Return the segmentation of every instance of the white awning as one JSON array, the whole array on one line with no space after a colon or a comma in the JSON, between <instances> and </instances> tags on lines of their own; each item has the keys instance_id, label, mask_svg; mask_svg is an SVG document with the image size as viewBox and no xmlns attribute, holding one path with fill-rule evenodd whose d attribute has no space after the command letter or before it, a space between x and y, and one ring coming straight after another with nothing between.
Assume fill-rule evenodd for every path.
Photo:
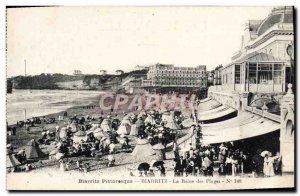
<instances>
[{"instance_id":1,"label":"white awning","mask_svg":"<svg viewBox=\"0 0 300 196\"><path fill-rule=\"evenodd\" d=\"M230 127L216 129L212 129L209 127L202 129L203 133L203 143L206 144L210 144L226 142L234 141L253 137L266 134L277 130L281 128L279 123L260 117L262 118L260 118L252 122L244 124L243 123L242 125L243 121L240 126Z\"/></svg>"},{"instance_id":2,"label":"white awning","mask_svg":"<svg viewBox=\"0 0 300 196\"><path fill-rule=\"evenodd\" d=\"M220 118L224 116L228 115L234 112L236 112L236 110L232 108L226 108L226 109L219 111L218 111L211 113L205 114L201 114L201 113L197 116L198 120L203 121L215 119Z\"/></svg>"},{"instance_id":3,"label":"white awning","mask_svg":"<svg viewBox=\"0 0 300 196\"><path fill-rule=\"evenodd\" d=\"M199 104L197 108L198 108L199 111L207 111L221 106L222 104L214 100L210 100Z\"/></svg>"},{"instance_id":4,"label":"white awning","mask_svg":"<svg viewBox=\"0 0 300 196\"><path fill-rule=\"evenodd\" d=\"M204 115L212 113L219 112L225 110L229 108L230 107L222 105L218 107L210 110L204 111L198 109L198 115Z\"/></svg>"},{"instance_id":5,"label":"white awning","mask_svg":"<svg viewBox=\"0 0 300 196\"><path fill-rule=\"evenodd\" d=\"M238 116L230 119L214 123L204 124L203 124L200 126L204 129L208 128L211 129L218 129L228 127L240 126L238 125L249 123L255 121L260 118L260 116L252 114L253 113L245 112L239 112Z\"/></svg>"},{"instance_id":6,"label":"white awning","mask_svg":"<svg viewBox=\"0 0 300 196\"><path fill-rule=\"evenodd\" d=\"M210 98L206 98L201 100L200 99L200 103L203 103L208 101L212 99Z\"/></svg>"}]
</instances>

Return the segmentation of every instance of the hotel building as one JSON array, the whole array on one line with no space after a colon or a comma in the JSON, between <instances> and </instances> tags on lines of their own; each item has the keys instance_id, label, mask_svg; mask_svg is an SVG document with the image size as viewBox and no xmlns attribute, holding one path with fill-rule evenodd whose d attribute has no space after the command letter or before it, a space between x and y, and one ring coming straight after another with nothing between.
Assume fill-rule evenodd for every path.
<instances>
[{"instance_id":1,"label":"hotel building","mask_svg":"<svg viewBox=\"0 0 300 196\"><path fill-rule=\"evenodd\" d=\"M194 67L177 67L171 64L161 64L157 63L157 64L149 66L149 70L147 74L147 79L143 81L143 86L146 87L183 87L202 88L206 88L207 86L207 78L206 67L205 65L201 65Z\"/></svg>"}]
</instances>

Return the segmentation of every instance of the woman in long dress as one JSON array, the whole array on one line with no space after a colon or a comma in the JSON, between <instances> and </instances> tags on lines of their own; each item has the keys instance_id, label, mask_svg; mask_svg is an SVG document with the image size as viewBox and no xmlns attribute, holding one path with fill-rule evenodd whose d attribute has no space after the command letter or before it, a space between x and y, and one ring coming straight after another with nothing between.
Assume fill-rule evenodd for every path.
<instances>
[{"instance_id":1,"label":"woman in long dress","mask_svg":"<svg viewBox=\"0 0 300 196\"><path fill-rule=\"evenodd\" d=\"M232 168L233 164L232 165L233 157L232 155L231 155L229 156L227 156L225 161L225 165L227 173L227 175L232 175L233 174L232 170L233 166Z\"/></svg>"},{"instance_id":2,"label":"woman in long dress","mask_svg":"<svg viewBox=\"0 0 300 196\"><path fill-rule=\"evenodd\" d=\"M264 159L264 166L263 170L264 174L266 177L270 177L275 175L274 170L274 165L273 167L274 162L274 158L269 156L268 154L267 154Z\"/></svg>"}]
</instances>

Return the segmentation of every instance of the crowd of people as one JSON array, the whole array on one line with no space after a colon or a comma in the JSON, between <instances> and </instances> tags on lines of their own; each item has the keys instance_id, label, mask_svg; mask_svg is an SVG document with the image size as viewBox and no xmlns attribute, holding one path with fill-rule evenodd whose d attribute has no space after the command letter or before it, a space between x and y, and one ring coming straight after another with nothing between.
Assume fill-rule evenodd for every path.
<instances>
[{"instance_id":1,"label":"crowd of people","mask_svg":"<svg viewBox=\"0 0 300 196\"><path fill-rule=\"evenodd\" d=\"M266 153L259 150L255 154L251 153L242 147L237 147L234 142L230 142L218 144L206 145L202 143L202 138L201 121L191 125L195 139L195 143L190 143L187 148L180 148L177 143L178 131L184 128L182 123L184 119L182 113L178 111L171 113L169 112L161 113L156 110L147 111L143 111L138 114L125 114L121 121L116 113L114 117L110 115L105 117L102 115L97 118L88 115L84 117L77 117L76 114L69 118L69 122L64 126L56 126L54 132L42 127L42 135L38 140L38 144L49 145L55 144L55 149L50 152L48 156L60 161L59 162L61 170L68 170L70 163L63 160L63 158L78 157L101 157L107 154L107 167L114 166L115 162L114 154L121 152L132 152L134 147L129 136L145 139L153 146L157 144L161 144L166 148L168 144L172 143L174 156L172 165L174 172L174 176L211 176L215 175L224 176L234 176L248 174L254 174L258 176L272 176L281 174L281 159L279 154L272 156L271 152ZM43 123L55 123L55 119L48 119L44 118L34 118L29 121L16 123L18 128L24 126L28 127ZM26 164L26 154L19 152L16 157L22 164ZM84 171L88 171L89 165L77 161L76 164L79 169ZM163 164L157 167L161 176L166 176L166 170ZM15 136L15 127L8 127L8 131ZM154 176L154 172L150 170L146 173L149 176ZM136 131L132 133L132 125L136 125ZM167 116L171 116L172 120L171 126ZM144 173L140 173L140 176L146 175ZM67 117L66 112L63 116ZM195 122L196 118L191 120Z\"/></svg>"},{"instance_id":2,"label":"crowd of people","mask_svg":"<svg viewBox=\"0 0 300 196\"><path fill-rule=\"evenodd\" d=\"M249 175L261 177L270 177L276 175L281 175L281 157L278 151L274 157L272 153L268 151L263 151L258 149L255 154L240 146L239 147L235 146L235 142L230 142L218 144L208 145L201 144L201 139L202 135L201 130L201 125L194 126L196 137L196 144L194 147L191 142L188 148L183 150L183 154L178 158L178 150L174 148L175 159L173 164L174 170L174 176L187 176L191 175L198 176L211 176L215 175L224 176L236 176Z\"/></svg>"}]
</instances>

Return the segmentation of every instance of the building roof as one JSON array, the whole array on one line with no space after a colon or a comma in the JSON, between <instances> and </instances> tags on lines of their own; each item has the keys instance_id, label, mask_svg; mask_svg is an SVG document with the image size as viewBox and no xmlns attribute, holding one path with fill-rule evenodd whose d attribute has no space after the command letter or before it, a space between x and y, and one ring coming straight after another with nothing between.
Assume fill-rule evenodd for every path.
<instances>
[{"instance_id":1,"label":"building roof","mask_svg":"<svg viewBox=\"0 0 300 196\"><path fill-rule=\"evenodd\" d=\"M262 22L264 20L249 20L249 30L251 31L255 31L255 33Z\"/></svg>"},{"instance_id":2,"label":"building roof","mask_svg":"<svg viewBox=\"0 0 300 196\"><path fill-rule=\"evenodd\" d=\"M274 8L268 17L263 21L261 23L257 29L257 33L259 37L261 35L264 33L270 28L276 24L279 23L293 23L293 8L291 7L284 7L286 6L282 7Z\"/></svg>"},{"instance_id":3,"label":"building roof","mask_svg":"<svg viewBox=\"0 0 300 196\"><path fill-rule=\"evenodd\" d=\"M256 120L245 123L242 121L240 121L240 124L232 123L230 127L230 125L225 127L223 123L217 124L219 123L215 123L214 126L210 127L202 127L203 136L202 140L203 144L211 144L227 142L245 139L254 137L262 135L279 130L280 128L280 123L275 122L271 120L266 119L262 119L258 116L254 115ZM250 113L246 114L250 116L254 114ZM252 128L255 127L255 129ZM247 117L250 118L252 117Z\"/></svg>"},{"instance_id":4,"label":"building roof","mask_svg":"<svg viewBox=\"0 0 300 196\"><path fill-rule=\"evenodd\" d=\"M256 52L255 52L248 54L245 56L230 64L234 64L241 63L248 61L246 62L261 62L270 61L274 62L274 61L278 62L282 62L282 60L280 60L280 59L273 56L272 55L261 52L260 53Z\"/></svg>"}]
</instances>

